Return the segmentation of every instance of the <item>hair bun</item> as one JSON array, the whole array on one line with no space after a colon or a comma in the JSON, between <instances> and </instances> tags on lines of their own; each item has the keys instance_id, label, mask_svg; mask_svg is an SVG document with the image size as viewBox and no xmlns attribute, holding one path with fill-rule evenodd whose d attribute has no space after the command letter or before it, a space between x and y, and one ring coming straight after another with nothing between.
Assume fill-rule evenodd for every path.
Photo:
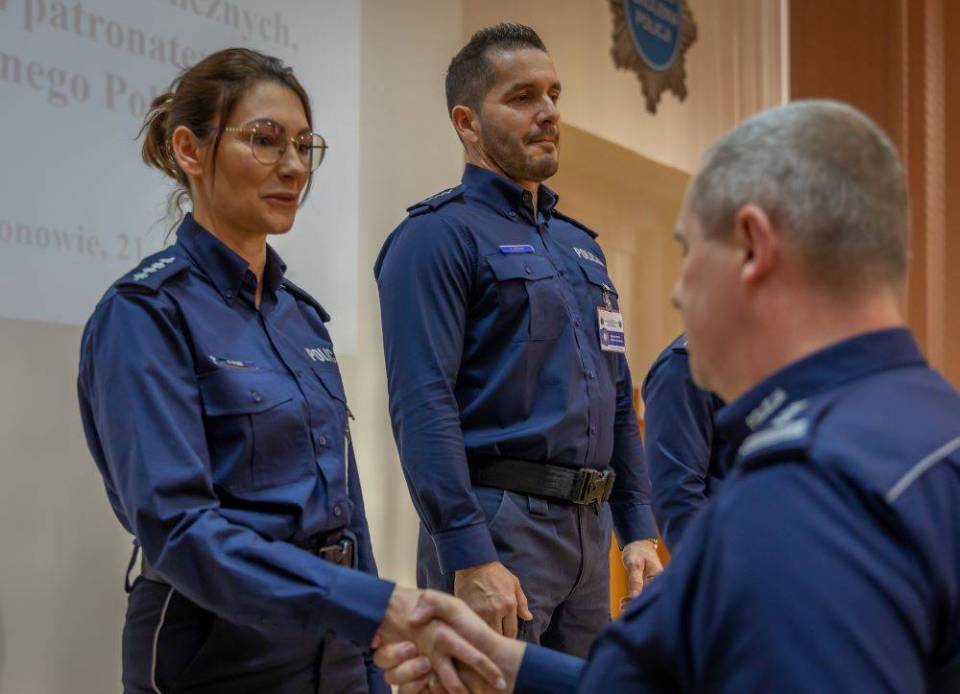
<instances>
[{"instance_id":1,"label":"hair bun","mask_svg":"<svg viewBox=\"0 0 960 694\"><path fill-rule=\"evenodd\" d=\"M174 180L178 180L178 167L169 142L170 134L168 127L170 108L176 95L172 90L156 97L152 102L140 131L139 135L145 135L142 148L142 156L145 163L162 171Z\"/></svg>"}]
</instances>

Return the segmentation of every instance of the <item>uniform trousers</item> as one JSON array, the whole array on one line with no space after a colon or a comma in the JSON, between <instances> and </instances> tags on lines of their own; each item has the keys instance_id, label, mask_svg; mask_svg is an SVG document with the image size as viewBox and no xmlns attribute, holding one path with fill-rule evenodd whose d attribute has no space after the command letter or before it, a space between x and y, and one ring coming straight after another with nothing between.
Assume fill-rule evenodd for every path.
<instances>
[{"instance_id":1,"label":"uniform trousers","mask_svg":"<svg viewBox=\"0 0 960 694\"><path fill-rule=\"evenodd\" d=\"M276 636L228 621L198 606L169 585L139 576L130 591L123 637L123 685L125 694L166 694L171 693L224 694L364 694L387 691L382 682L370 689L367 679L367 664L362 649L348 641L330 636L323 637L319 624L316 638L293 637L278 641Z\"/></svg>"},{"instance_id":2,"label":"uniform trousers","mask_svg":"<svg viewBox=\"0 0 960 694\"><path fill-rule=\"evenodd\" d=\"M608 504L586 506L487 487L474 487L473 491L482 507L500 561L519 579L534 619L530 622L518 621L518 638L580 657L586 657L594 640L610 621L609 590L609 546L612 529L612 519ZM417 580L419 586L453 593L454 573L441 573L433 541L421 523L418 546Z\"/></svg>"}]
</instances>

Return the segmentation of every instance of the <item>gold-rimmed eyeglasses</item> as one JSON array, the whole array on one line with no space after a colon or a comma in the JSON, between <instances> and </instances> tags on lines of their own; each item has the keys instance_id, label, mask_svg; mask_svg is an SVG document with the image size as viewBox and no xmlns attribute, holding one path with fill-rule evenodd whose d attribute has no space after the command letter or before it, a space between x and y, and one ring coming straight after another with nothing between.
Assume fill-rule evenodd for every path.
<instances>
[{"instance_id":1,"label":"gold-rimmed eyeglasses","mask_svg":"<svg viewBox=\"0 0 960 694\"><path fill-rule=\"evenodd\" d=\"M293 144L300 159L306 169L311 172L315 171L323 161L328 146L322 135L310 132L304 132L292 137L288 136L284 127L271 121L261 121L247 126L237 127L224 127L223 131L237 134L247 138L253 156L260 164L271 165L277 163L284 155L289 144Z\"/></svg>"}]
</instances>

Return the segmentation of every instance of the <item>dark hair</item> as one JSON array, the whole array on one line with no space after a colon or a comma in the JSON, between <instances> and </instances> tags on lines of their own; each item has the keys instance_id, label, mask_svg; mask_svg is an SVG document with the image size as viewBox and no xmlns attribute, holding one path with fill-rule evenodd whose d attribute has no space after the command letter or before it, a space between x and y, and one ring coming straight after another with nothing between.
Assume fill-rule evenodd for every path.
<instances>
[{"instance_id":1,"label":"dark hair","mask_svg":"<svg viewBox=\"0 0 960 694\"><path fill-rule=\"evenodd\" d=\"M229 48L211 54L195 65L185 69L175 78L168 91L154 99L138 135L145 135L142 147L142 157L147 164L158 169L177 182L178 186L169 199L169 213L179 222L183 215L183 202L190 196L188 179L177 163L171 144L172 133L178 126L186 126L201 142L214 133L213 147L214 175L216 156L222 136L222 131L238 102L253 85L265 81L271 81L291 89L300 99L309 125L312 130L312 114L308 95L292 70L279 59L245 48ZM301 202L309 190L309 181Z\"/></svg>"},{"instance_id":2,"label":"dark hair","mask_svg":"<svg viewBox=\"0 0 960 694\"><path fill-rule=\"evenodd\" d=\"M477 31L466 45L453 57L447 71L445 83L448 114L457 105L464 105L478 112L485 96L494 83L496 77L487 55L490 50L508 50L522 48L530 48L547 52L545 45L533 29L525 25L510 23L502 23Z\"/></svg>"}]
</instances>

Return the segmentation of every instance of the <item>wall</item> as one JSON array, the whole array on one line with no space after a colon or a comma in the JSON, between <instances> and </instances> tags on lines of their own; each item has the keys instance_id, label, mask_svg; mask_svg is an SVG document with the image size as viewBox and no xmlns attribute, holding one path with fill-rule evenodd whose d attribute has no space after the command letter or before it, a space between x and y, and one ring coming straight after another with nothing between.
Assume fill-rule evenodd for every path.
<instances>
[{"instance_id":1,"label":"wall","mask_svg":"<svg viewBox=\"0 0 960 694\"><path fill-rule=\"evenodd\" d=\"M911 260L906 307L907 318L932 365L942 371L956 385L960 385L960 319L955 307L960 298L960 276L955 270L960 264L960 199L949 193L960 186L960 49L952 38L960 33L960 5L952 0L848 0L842 4L829 0L805 0L790 5L790 28L791 98L829 97L848 101L870 115L890 136L905 162L911 202Z\"/></svg>"}]
</instances>

